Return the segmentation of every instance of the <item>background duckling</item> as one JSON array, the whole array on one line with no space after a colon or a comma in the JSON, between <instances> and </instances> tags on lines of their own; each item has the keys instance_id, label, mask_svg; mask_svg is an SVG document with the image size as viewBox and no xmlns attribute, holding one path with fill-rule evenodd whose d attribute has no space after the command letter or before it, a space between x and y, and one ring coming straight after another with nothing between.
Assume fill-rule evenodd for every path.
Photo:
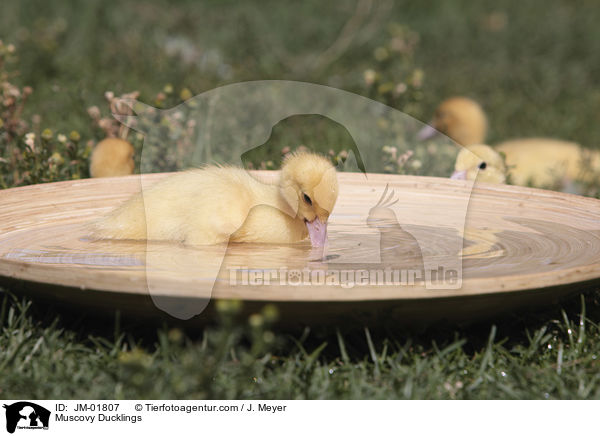
<instances>
[{"instance_id":1,"label":"background duckling","mask_svg":"<svg viewBox=\"0 0 600 436\"><path fill-rule=\"evenodd\" d=\"M507 165L510 169L511 181L518 185L531 185L541 187L550 187L557 186L562 189L566 187L571 187L576 190L572 183L576 180L584 182L593 182L600 172L600 152L584 149L576 143L544 138L532 138L507 141L498 145L494 148L505 155Z\"/></svg>"},{"instance_id":2,"label":"background duckling","mask_svg":"<svg viewBox=\"0 0 600 436\"><path fill-rule=\"evenodd\" d=\"M505 183L507 170L503 159L501 155L489 146L480 144L462 148L459 152L456 159L454 172L450 179L469 180L476 180L487 183Z\"/></svg>"},{"instance_id":3,"label":"background duckling","mask_svg":"<svg viewBox=\"0 0 600 436\"><path fill-rule=\"evenodd\" d=\"M442 102L435 110L433 117L428 126L425 126L418 134L419 140L426 140L440 133L449 137L459 144L464 145L481 144L485 142L488 126L487 118L481 106L475 101L469 98L463 97L452 97Z\"/></svg>"},{"instance_id":4,"label":"background duckling","mask_svg":"<svg viewBox=\"0 0 600 436\"><path fill-rule=\"evenodd\" d=\"M506 164L510 169L511 183L526 186L549 187L566 190L576 191L574 180L589 182L596 180L600 171L600 152L585 149L577 143L547 138L525 138L506 141L496 145L494 149L505 155ZM417 136L421 139L426 139L440 132L448 136L463 146L472 146L484 142L487 132L488 123L484 112L480 105L473 100L462 97L453 97L442 102L436 110L430 126L425 127Z\"/></svg>"},{"instance_id":5,"label":"background duckling","mask_svg":"<svg viewBox=\"0 0 600 436\"><path fill-rule=\"evenodd\" d=\"M93 236L99 238L122 239L144 239L178 241L194 245L218 244L229 241L238 242L292 243L301 241L309 236L313 246L318 247L325 245L327 238L327 221L339 195L336 170L327 158L316 154L303 152L290 155L283 162L279 183L267 184L256 179L243 168L211 166L179 173L163 180L133 197L104 218L93 224Z\"/></svg>"},{"instance_id":6,"label":"background duckling","mask_svg":"<svg viewBox=\"0 0 600 436\"><path fill-rule=\"evenodd\" d=\"M91 155L90 168L90 173L91 177L113 177L133 174L135 165L133 157L134 155L134 148L130 143L122 139L114 137L109 137L99 142L95 147Z\"/></svg>"}]
</instances>

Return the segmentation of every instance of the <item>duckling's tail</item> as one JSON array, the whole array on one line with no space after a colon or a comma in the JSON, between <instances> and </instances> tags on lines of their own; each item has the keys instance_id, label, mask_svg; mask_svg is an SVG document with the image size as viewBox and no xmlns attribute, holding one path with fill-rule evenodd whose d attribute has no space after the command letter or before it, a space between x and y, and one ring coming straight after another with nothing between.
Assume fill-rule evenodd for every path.
<instances>
[{"instance_id":1,"label":"duckling's tail","mask_svg":"<svg viewBox=\"0 0 600 436\"><path fill-rule=\"evenodd\" d=\"M137 194L132 198L109 214L91 223L90 224L90 236L94 239L119 239L140 240L147 239L147 228L145 216L144 202L141 195Z\"/></svg>"}]
</instances>

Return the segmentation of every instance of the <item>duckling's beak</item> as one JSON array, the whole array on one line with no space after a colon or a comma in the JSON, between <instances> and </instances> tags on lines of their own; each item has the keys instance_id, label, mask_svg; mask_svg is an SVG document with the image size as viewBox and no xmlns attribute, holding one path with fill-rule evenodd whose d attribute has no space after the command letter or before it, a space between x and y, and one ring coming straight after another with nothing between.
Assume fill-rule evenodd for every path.
<instances>
[{"instance_id":1,"label":"duckling's beak","mask_svg":"<svg viewBox=\"0 0 600 436\"><path fill-rule=\"evenodd\" d=\"M305 220L312 246L315 247L322 247L326 244L327 240L327 223L323 222L317 217L312 221Z\"/></svg>"},{"instance_id":2,"label":"duckling's beak","mask_svg":"<svg viewBox=\"0 0 600 436\"><path fill-rule=\"evenodd\" d=\"M430 125L425 125L417 134L417 138L418 140L423 141L431 138L435 136L439 133L435 128Z\"/></svg>"},{"instance_id":3,"label":"duckling's beak","mask_svg":"<svg viewBox=\"0 0 600 436\"><path fill-rule=\"evenodd\" d=\"M461 170L463 171L454 171L450 178L450 179L459 180L466 180L467 178L467 171L465 170Z\"/></svg>"}]
</instances>

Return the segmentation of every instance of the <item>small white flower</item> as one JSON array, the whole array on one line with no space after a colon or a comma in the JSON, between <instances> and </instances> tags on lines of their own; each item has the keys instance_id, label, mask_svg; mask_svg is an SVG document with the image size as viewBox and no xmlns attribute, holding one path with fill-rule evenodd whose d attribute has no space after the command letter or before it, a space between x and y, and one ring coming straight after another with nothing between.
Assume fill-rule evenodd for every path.
<instances>
[{"instance_id":1,"label":"small white flower","mask_svg":"<svg viewBox=\"0 0 600 436\"><path fill-rule=\"evenodd\" d=\"M67 139L66 135L62 134L58 134L57 136L57 140L61 143L65 143L67 140Z\"/></svg>"},{"instance_id":2,"label":"small white flower","mask_svg":"<svg viewBox=\"0 0 600 436\"><path fill-rule=\"evenodd\" d=\"M407 85L404 83L400 83L396 86L395 90L396 94L403 94L407 89Z\"/></svg>"},{"instance_id":3,"label":"small white flower","mask_svg":"<svg viewBox=\"0 0 600 436\"><path fill-rule=\"evenodd\" d=\"M372 85L375 81L377 76L377 74L374 70L370 69L367 69L369 70L364 71L363 75L365 83L368 85Z\"/></svg>"},{"instance_id":4,"label":"small white flower","mask_svg":"<svg viewBox=\"0 0 600 436\"><path fill-rule=\"evenodd\" d=\"M397 156L397 149L396 147L388 146L384 146L383 149L384 152L390 155L391 159L396 160Z\"/></svg>"},{"instance_id":5,"label":"small white flower","mask_svg":"<svg viewBox=\"0 0 600 436\"><path fill-rule=\"evenodd\" d=\"M25 144L33 151L35 148L35 134L31 132L25 135Z\"/></svg>"},{"instance_id":6,"label":"small white flower","mask_svg":"<svg viewBox=\"0 0 600 436\"><path fill-rule=\"evenodd\" d=\"M87 109L88 113L93 119L97 119L100 118L101 115L100 110L97 106L92 106Z\"/></svg>"}]
</instances>

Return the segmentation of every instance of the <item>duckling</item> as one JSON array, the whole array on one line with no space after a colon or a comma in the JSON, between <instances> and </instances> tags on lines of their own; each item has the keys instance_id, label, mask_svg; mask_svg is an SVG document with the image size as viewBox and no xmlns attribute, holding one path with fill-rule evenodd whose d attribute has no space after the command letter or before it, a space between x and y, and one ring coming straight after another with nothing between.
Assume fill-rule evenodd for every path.
<instances>
[{"instance_id":1,"label":"duckling","mask_svg":"<svg viewBox=\"0 0 600 436\"><path fill-rule=\"evenodd\" d=\"M90 169L90 175L95 178L100 177L113 177L133 174L134 168L134 162L133 158L134 152L133 146L128 142L122 139L114 137L109 137L99 142L94 149L91 156Z\"/></svg>"},{"instance_id":2,"label":"duckling","mask_svg":"<svg viewBox=\"0 0 600 436\"><path fill-rule=\"evenodd\" d=\"M487 118L481 106L474 100L464 97L453 97L444 101L438 106L430 123L421 130L418 134L418 138L421 140L429 139L439 133L442 133L462 145L468 145L484 143L487 133L488 125Z\"/></svg>"},{"instance_id":3,"label":"duckling","mask_svg":"<svg viewBox=\"0 0 600 436\"><path fill-rule=\"evenodd\" d=\"M510 167L511 181L518 185L531 185L541 187L551 187L558 183L560 188L567 187L576 180L587 182L594 182L594 175L600 174L600 152L589 150L585 150L578 143L542 138L530 138L507 141L498 145L494 148L506 156L506 164Z\"/></svg>"},{"instance_id":4,"label":"duckling","mask_svg":"<svg viewBox=\"0 0 600 436\"><path fill-rule=\"evenodd\" d=\"M455 170L450 179L471 180L477 180L482 182L500 184L506 182L506 168L503 157L488 145L480 144L462 148L458 154L455 164Z\"/></svg>"},{"instance_id":5,"label":"duckling","mask_svg":"<svg viewBox=\"0 0 600 436\"><path fill-rule=\"evenodd\" d=\"M317 154L306 152L298 152L287 156L284 160L278 183L267 184L259 181L242 168L232 167L210 166L175 174L159 182L148 189L135 195L107 216L93 224L93 236L102 239L143 239L177 241L193 245L207 245L231 242L294 243L304 240L308 236L314 248L325 246L327 239L327 222L337 200L338 187L336 170L327 158Z\"/></svg>"},{"instance_id":6,"label":"duckling","mask_svg":"<svg viewBox=\"0 0 600 436\"><path fill-rule=\"evenodd\" d=\"M554 187L558 184L561 189L577 189L572 186L576 179L591 182L595 181L594 174L600 173L600 152L583 149L578 143L546 138L526 138L506 141L496 145L494 149L504 154L506 159L506 164L510 169L511 182L518 185L531 185L541 187ZM441 132L463 146L470 146L483 143L487 134L488 123L484 111L478 103L465 97L453 97L442 102L436 110L431 124L420 131L418 137L423 140Z\"/></svg>"}]
</instances>

